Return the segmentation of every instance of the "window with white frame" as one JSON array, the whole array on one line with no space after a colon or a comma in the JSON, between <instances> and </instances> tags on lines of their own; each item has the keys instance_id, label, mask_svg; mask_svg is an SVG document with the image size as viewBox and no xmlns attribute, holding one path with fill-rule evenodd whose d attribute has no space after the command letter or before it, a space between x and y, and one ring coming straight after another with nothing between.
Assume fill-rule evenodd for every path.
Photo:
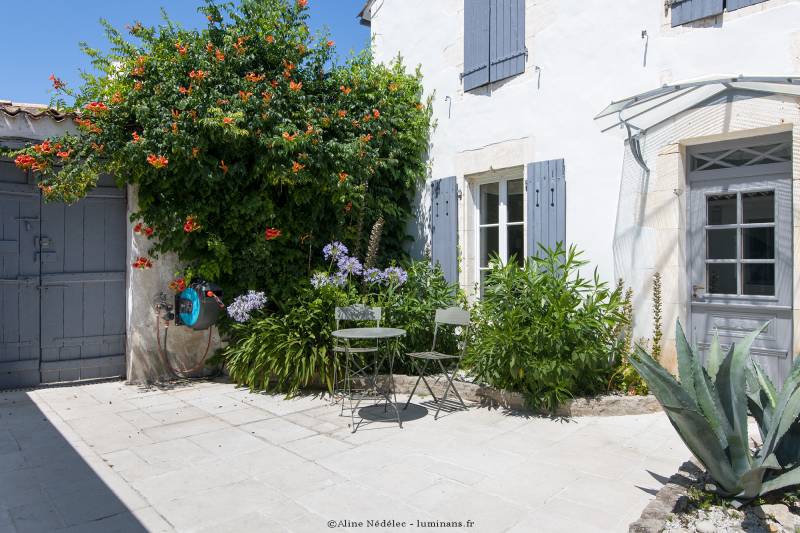
<instances>
[{"instance_id":1,"label":"window with white frame","mask_svg":"<svg viewBox=\"0 0 800 533\"><path fill-rule=\"evenodd\" d=\"M497 257L505 263L512 259L522 266L526 258L525 241L525 193L524 180L520 178L498 178L500 179L482 181L477 184L477 217L478 227L477 235L478 265L479 279L482 285L492 258Z\"/></svg>"}]
</instances>

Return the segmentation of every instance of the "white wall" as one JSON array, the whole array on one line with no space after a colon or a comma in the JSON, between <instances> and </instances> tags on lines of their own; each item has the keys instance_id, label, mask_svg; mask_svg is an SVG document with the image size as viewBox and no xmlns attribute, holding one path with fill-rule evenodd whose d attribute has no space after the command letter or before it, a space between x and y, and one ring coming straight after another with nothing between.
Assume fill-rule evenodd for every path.
<instances>
[{"instance_id":1,"label":"white wall","mask_svg":"<svg viewBox=\"0 0 800 533\"><path fill-rule=\"evenodd\" d=\"M779 75L800 73L800 0L772 0L680 28L671 28L663 0L526 0L526 42L529 53L524 74L495 84L489 89L464 94L459 77L463 64L463 0L375 0L371 12L375 55L379 61L389 61L400 53L409 67L421 64L426 92L434 96L434 118L438 124L432 135L431 178L463 175L534 161L565 158L567 182L567 239L585 250L604 278L614 278L613 242L623 162L624 147L621 135L601 134L592 118L610 102L675 81L716 74ZM472 285L469 250L461 284ZM461 243L470 242L469 226L462 224ZM645 66L645 41L641 35L644 29L649 36ZM427 210L427 198L422 197L422 214ZM424 239L415 246L416 252L423 248ZM464 195L463 205L470 201L469 194Z\"/></svg>"}]
</instances>

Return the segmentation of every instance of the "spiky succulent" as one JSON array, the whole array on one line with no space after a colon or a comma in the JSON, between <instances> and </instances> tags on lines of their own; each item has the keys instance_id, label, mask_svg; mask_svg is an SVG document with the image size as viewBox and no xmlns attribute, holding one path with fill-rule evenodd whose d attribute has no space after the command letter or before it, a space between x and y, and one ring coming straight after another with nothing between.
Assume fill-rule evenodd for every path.
<instances>
[{"instance_id":1,"label":"spiky succulent","mask_svg":"<svg viewBox=\"0 0 800 533\"><path fill-rule=\"evenodd\" d=\"M742 499L751 499L779 489L800 484L800 453L800 363L796 363L779 392L761 367L749 354L752 343L763 327L744 337L740 343L731 345L724 357L717 336L712 340L705 369L696 351L688 343L679 322L676 333L679 381L639 346L630 362L644 378L687 447L711 475L722 495ZM758 424L762 444L751 446L748 431L748 411Z\"/></svg>"}]
</instances>

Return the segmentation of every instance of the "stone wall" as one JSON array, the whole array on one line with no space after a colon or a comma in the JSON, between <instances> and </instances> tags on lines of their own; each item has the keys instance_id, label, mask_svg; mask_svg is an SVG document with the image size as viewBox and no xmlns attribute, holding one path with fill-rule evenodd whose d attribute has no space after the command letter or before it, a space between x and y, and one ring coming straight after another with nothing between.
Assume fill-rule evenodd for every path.
<instances>
[{"instance_id":1,"label":"stone wall","mask_svg":"<svg viewBox=\"0 0 800 533\"><path fill-rule=\"evenodd\" d=\"M153 268L147 270L133 269L131 265L138 256L146 256L151 243L147 237L133 233L134 222L129 221L127 294L127 380L132 383L149 383L169 377L159 351L156 336L156 314L153 307L153 299L163 292L171 302L173 294L167 286L181 266L174 254L166 254L153 261ZM208 343L208 331L196 332L186 327L176 326L172 322L167 339L166 355L175 369L190 369L199 365ZM128 214L134 213L139 208L135 187L128 187ZM212 328L211 345L208 352L209 356L221 345L217 329ZM162 320L161 338L162 346L164 341L164 324ZM202 375L205 370L199 370L193 375Z\"/></svg>"}]
</instances>

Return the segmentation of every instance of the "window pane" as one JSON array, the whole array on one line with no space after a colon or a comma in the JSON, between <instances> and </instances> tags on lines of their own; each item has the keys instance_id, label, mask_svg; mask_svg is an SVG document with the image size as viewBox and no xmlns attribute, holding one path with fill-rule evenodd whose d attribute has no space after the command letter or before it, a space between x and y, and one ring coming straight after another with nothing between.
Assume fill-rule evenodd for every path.
<instances>
[{"instance_id":1,"label":"window pane","mask_svg":"<svg viewBox=\"0 0 800 533\"><path fill-rule=\"evenodd\" d=\"M754 295L774 295L775 286L774 277L775 264L742 264L743 285L742 288L743 294Z\"/></svg>"},{"instance_id":2,"label":"window pane","mask_svg":"<svg viewBox=\"0 0 800 533\"><path fill-rule=\"evenodd\" d=\"M714 294L737 294L737 264L707 264L707 270L708 292Z\"/></svg>"},{"instance_id":3,"label":"window pane","mask_svg":"<svg viewBox=\"0 0 800 533\"><path fill-rule=\"evenodd\" d=\"M524 222L524 193L523 180L519 179L517 180L511 180L507 182L507 189L508 201L507 214L508 222Z\"/></svg>"},{"instance_id":4,"label":"window pane","mask_svg":"<svg viewBox=\"0 0 800 533\"><path fill-rule=\"evenodd\" d=\"M491 224L498 223L499 219L499 183L484 184L480 186L480 224Z\"/></svg>"},{"instance_id":5,"label":"window pane","mask_svg":"<svg viewBox=\"0 0 800 533\"><path fill-rule=\"evenodd\" d=\"M737 259L737 254L736 241L737 229L722 229L720 230L707 230L707 259Z\"/></svg>"},{"instance_id":6,"label":"window pane","mask_svg":"<svg viewBox=\"0 0 800 533\"><path fill-rule=\"evenodd\" d=\"M774 191L764 191L762 192L755 192L742 194L743 223L769 223L774 222Z\"/></svg>"},{"instance_id":7,"label":"window pane","mask_svg":"<svg viewBox=\"0 0 800 533\"><path fill-rule=\"evenodd\" d=\"M765 228L743 228L743 259L775 259L774 242L774 227L767 227Z\"/></svg>"},{"instance_id":8,"label":"window pane","mask_svg":"<svg viewBox=\"0 0 800 533\"><path fill-rule=\"evenodd\" d=\"M722 158L720 161L729 165L737 167L739 166L743 166L749 162L756 157L759 157L750 152L746 152L741 150L737 150Z\"/></svg>"},{"instance_id":9,"label":"window pane","mask_svg":"<svg viewBox=\"0 0 800 533\"><path fill-rule=\"evenodd\" d=\"M513 226L507 226L507 236L508 260L511 260L512 254L516 259L516 263L523 267L525 258L524 249L524 225L515 225Z\"/></svg>"},{"instance_id":10,"label":"window pane","mask_svg":"<svg viewBox=\"0 0 800 533\"><path fill-rule=\"evenodd\" d=\"M499 252L499 228L497 227L480 228L480 267L489 267L489 260Z\"/></svg>"},{"instance_id":11,"label":"window pane","mask_svg":"<svg viewBox=\"0 0 800 533\"><path fill-rule=\"evenodd\" d=\"M737 223L737 200L735 194L725 194L721 195L715 195L707 197L707 213L708 225L716 225L733 224Z\"/></svg>"}]
</instances>

